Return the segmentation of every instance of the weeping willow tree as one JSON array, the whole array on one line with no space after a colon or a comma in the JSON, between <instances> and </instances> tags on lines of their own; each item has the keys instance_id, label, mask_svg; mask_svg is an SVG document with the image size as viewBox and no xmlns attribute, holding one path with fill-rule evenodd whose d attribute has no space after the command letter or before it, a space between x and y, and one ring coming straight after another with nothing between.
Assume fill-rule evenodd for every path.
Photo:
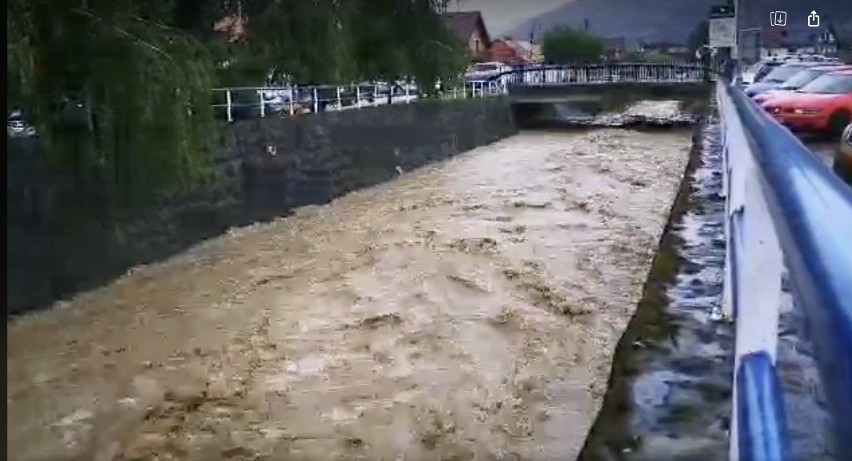
<instances>
[{"instance_id":1,"label":"weeping willow tree","mask_svg":"<svg viewBox=\"0 0 852 461\"><path fill-rule=\"evenodd\" d=\"M249 55L253 61L271 65L302 82L332 82L343 83L358 80L413 78L428 86L436 80L457 75L464 66L464 54L445 26L439 13L446 9L447 0L255 0L245 10L250 30Z\"/></svg>"},{"instance_id":2,"label":"weeping willow tree","mask_svg":"<svg viewBox=\"0 0 852 461\"><path fill-rule=\"evenodd\" d=\"M79 180L98 179L114 190L108 195L127 203L158 192L193 186L205 175L206 155L215 137L209 90L214 83L212 61L205 47L192 36L171 26L162 19L172 6L166 1L138 2L131 0L10 0L7 4L7 87L10 105L23 108L33 121L52 159L70 169Z\"/></svg>"},{"instance_id":3,"label":"weeping willow tree","mask_svg":"<svg viewBox=\"0 0 852 461\"><path fill-rule=\"evenodd\" d=\"M457 76L463 65L463 54L443 24L439 12L446 8L445 0L7 0L7 83L8 107L23 108L35 123L51 157L83 180L96 178L115 190L111 195L127 202L196 185L207 176L206 158L218 139L209 90L220 85L261 85L272 71L288 75L300 83L343 83L357 80L413 78L428 88L435 80ZM213 22L230 15L247 25L247 38L233 43L213 32Z\"/></svg>"},{"instance_id":4,"label":"weeping willow tree","mask_svg":"<svg viewBox=\"0 0 852 461\"><path fill-rule=\"evenodd\" d=\"M351 51L358 66L358 78L378 78L390 80L408 77L414 78L426 88L432 88L437 79L449 79L458 75L464 67L465 55L445 26L442 19L437 13L446 8L446 1L424 0L403 1L393 0L350 0L347 4L346 19Z\"/></svg>"}]
</instances>

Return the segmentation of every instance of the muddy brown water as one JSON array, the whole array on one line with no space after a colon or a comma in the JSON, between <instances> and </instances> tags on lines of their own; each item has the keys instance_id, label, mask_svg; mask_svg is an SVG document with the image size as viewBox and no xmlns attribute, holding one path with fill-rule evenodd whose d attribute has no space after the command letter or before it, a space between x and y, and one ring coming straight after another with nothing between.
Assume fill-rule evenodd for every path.
<instances>
[{"instance_id":1,"label":"muddy brown water","mask_svg":"<svg viewBox=\"0 0 852 461\"><path fill-rule=\"evenodd\" d=\"M110 285L7 324L7 457L20 461L69 460L405 459L573 459L579 453L605 392L615 345L632 315L685 167L691 141L690 130L651 133L604 129L585 132L527 132L334 201L267 224L238 229L159 264L139 268Z\"/></svg>"}]
</instances>

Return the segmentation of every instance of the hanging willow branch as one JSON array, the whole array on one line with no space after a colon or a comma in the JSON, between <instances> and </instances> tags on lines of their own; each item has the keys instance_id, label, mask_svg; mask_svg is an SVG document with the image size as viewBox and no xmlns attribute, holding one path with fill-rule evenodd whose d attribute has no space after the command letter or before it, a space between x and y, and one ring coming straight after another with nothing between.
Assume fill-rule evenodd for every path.
<instances>
[{"instance_id":1,"label":"hanging willow branch","mask_svg":"<svg viewBox=\"0 0 852 461\"><path fill-rule=\"evenodd\" d=\"M206 175L206 159L217 138L209 89L222 85L260 86L273 69L302 83L347 83L357 80L413 78L429 89L434 81L458 75L463 64L462 54L437 13L446 7L447 0L253 0L226 4L219 0L7 0L7 92L9 104L23 108L33 120L53 159L70 169L81 181L95 178L120 194L110 194L131 201L146 195L192 186ZM247 40L231 43L213 31L213 24L230 14L247 24ZM222 71L216 63L237 63Z\"/></svg>"},{"instance_id":2,"label":"hanging willow branch","mask_svg":"<svg viewBox=\"0 0 852 461\"><path fill-rule=\"evenodd\" d=\"M11 103L22 107L32 116L52 158L73 170L78 179L101 178L126 202L152 194L192 186L205 175L206 154L216 138L209 89L214 86L212 60L203 45L191 36L162 23L143 18L135 4L129 1L75 1L19 0L7 5L7 76Z\"/></svg>"}]
</instances>

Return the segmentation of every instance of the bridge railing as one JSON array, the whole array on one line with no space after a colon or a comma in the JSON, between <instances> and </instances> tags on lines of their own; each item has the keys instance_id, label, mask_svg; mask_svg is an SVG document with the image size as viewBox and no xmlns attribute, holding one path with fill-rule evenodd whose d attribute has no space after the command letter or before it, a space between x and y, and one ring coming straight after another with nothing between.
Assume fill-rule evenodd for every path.
<instances>
[{"instance_id":1,"label":"bridge railing","mask_svg":"<svg viewBox=\"0 0 852 461\"><path fill-rule=\"evenodd\" d=\"M217 88L213 90L215 102L213 106L219 117L230 122L240 119L261 118L276 116L293 116L302 114L331 112L372 107L389 104L408 104L418 100L424 96L415 84L396 84L392 85L371 83L367 84L339 85L238 87ZM444 99L474 98L495 95L504 93L505 87L498 82L469 82L440 88L437 97Z\"/></svg>"},{"instance_id":2,"label":"bridge railing","mask_svg":"<svg viewBox=\"0 0 852 461\"><path fill-rule=\"evenodd\" d=\"M527 85L608 83L619 82L684 82L715 81L721 69L714 65L705 65L699 62L672 61L660 63L638 62L624 62L597 64L580 64L536 65L515 68L492 78L492 80L503 82L508 85L519 84Z\"/></svg>"},{"instance_id":3,"label":"bridge railing","mask_svg":"<svg viewBox=\"0 0 852 461\"><path fill-rule=\"evenodd\" d=\"M735 86L720 81L717 85L717 101L722 120L727 246L724 301L725 311L736 323L736 353L730 455L732 460L790 460L790 449L782 391L775 364L778 339L778 320L783 271L786 266L795 302L804 310L833 421L831 429L838 453L852 453L852 191L795 137L750 100Z\"/></svg>"}]
</instances>

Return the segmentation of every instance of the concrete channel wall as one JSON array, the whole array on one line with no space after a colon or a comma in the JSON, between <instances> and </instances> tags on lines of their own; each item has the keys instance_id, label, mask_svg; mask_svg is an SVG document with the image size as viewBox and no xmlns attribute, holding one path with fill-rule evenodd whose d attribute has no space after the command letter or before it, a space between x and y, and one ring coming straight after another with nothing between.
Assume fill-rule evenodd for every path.
<instances>
[{"instance_id":1,"label":"concrete channel wall","mask_svg":"<svg viewBox=\"0 0 852 461\"><path fill-rule=\"evenodd\" d=\"M614 82L605 84L579 84L534 86L511 88L509 94L515 120L520 128L555 128L579 125L584 118L588 118L592 127L598 123L594 119L609 114L620 113L635 103L645 101L678 101L684 114L689 116L680 121L672 120L654 120L653 116L646 115L637 117L625 124L635 128L650 126L693 125L696 119L706 111L706 106L713 92L713 84L700 82L648 82L642 83ZM611 125L610 120L601 125Z\"/></svg>"},{"instance_id":2,"label":"concrete channel wall","mask_svg":"<svg viewBox=\"0 0 852 461\"><path fill-rule=\"evenodd\" d=\"M132 211L130 220L116 221L102 204L110 201L103 196L103 187L81 186L65 174L49 167L38 152L37 139L7 140L7 316L51 305L53 301L102 284L135 266L166 258L197 242L220 234L229 228L284 215L297 206L324 203L353 190L386 181L407 171L513 135L517 131L507 99L500 97L387 106L292 119L264 119L239 122L227 129L224 147L215 160L219 178L211 186L163 201L154 207Z\"/></svg>"}]
</instances>

